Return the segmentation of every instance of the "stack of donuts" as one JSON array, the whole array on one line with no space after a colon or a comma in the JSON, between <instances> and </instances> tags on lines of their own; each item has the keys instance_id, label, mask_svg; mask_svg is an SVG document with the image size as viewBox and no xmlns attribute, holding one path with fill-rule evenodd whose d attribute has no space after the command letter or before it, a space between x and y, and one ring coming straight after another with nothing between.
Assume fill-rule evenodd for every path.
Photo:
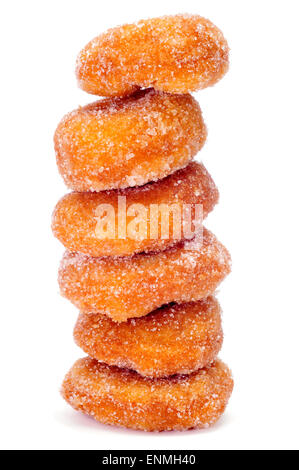
<instances>
[{"instance_id":1,"label":"stack of donuts","mask_svg":"<svg viewBox=\"0 0 299 470\"><path fill-rule=\"evenodd\" d=\"M169 219L171 228L167 236L162 236L162 218L158 214L155 237L152 233L152 213L156 207L188 207L192 215L196 207L201 207L203 219L211 212L218 200L218 190L203 164L192 161L206 141L206 129L199 105L189 93L215 84L228 69L228 46L220 30L209 21L199 16L185 14L151 19L111 29L92 40L79 54L76 70L79 86L87 92L104 98L67 114L59 124L54 137L58 168L67 186L73 191L62 198L54 209L52 225L53 233L67 249L59 270L59 283L62 294L81 310L74 331L75 340L88 356L77 361L65 377L62 387L62 395L71 406L103 423L149 431L178 430L206 427L218 420L227 405L233 386L230 370L217 357L222 344L221 310L213 293L230 271L230 254L213 234L201 226L191 233L184 233L185 220L179 221L180 238L174 228L176 217L170 211ZM136 213L141 211L146 219L136 221Z\"/></svg>"}]
</instances>

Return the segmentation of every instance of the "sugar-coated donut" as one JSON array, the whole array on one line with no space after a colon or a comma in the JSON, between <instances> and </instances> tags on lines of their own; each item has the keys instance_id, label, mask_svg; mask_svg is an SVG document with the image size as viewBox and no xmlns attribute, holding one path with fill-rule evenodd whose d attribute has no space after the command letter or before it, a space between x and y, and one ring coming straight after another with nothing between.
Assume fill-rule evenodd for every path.
<instances>
[{"instance_id":1,"label":"sugar-coated donut","mask_svg":"<svg viewBox=\"0 0 299 470\"><path fill-rule=\"evenodd\" d=\"M66 376L63 383L61 392L66 401L75 409L89 415L102 423L140 430L149 431L183 430L193 428L204 428L216 422L224 412L233 388L233 380L230 371L225 364L218 360L208 367L199 370L189 375L179 375L168 378L149 378L143 377L133 371L110 366L100 363L93 359L87 357L77 361Z\"/></svg>"},{"instance_id":2,"label":"sugar-coated donut","mask_svg":"<svg viewBox=\"0 0 299 470\"><path fill-rule=\"evenodd\" d=\"M140 317L145 315L165 304L172 302L182 303L199 300L213 293L219 284L230 271L230 256L227 250L216 238L212 233L204 229L202 239L182 242L164 251L153 254L140 254L125 258L95 258L76 253L66 252L62 260L59 271L59 282L61 294L83 311L104 313L115 321L121 322L133 317Z\"/></svg>"},{"instance_id":3,"label":"sugar-coated donut","mask_svg":"<svg viewBox=\"0 0 299 470\"><path fill-rule=\"evenodd\" d=\"M107 364L125 368L133 369L143 376L154 377L160 377L178 374L187 374L206 366L214 361L221 347L223 336L221 322L220 306L214 297L210 296L208 298L195 302L183 304L170 304L140 318L127 320L129 322L116 323L106 316L98 313L80 314L74 329L75 342L91 357Z\"/></svg>"},{"instance_id":4,"label":"sugar-coated donut","mask_svg":"<svg viewBox=\"0 0 299 470\"><path fill-rule=\"evenodd\" d=\"M179 15L159 17L140 21L134 24L128 24L111 29L92 40L80 53L77 60L76 71L79 86L89 93L107 97L128 95L140 88L153 87L157 89L173 93L187 93L213 85L225 74L228 68L228 46L221 31L210 21L197 15L179 14Z\"/></svg>"},{"instance_id":5,"label":"sugar-coated donut","mask_svg":"<svg viewBox=\"0 0 299 470\"><path fill-rule=\"evenodd\" d=\"M183 223L184 208L189 203L193 212L192 217L195 217L195 205L200 204L203 218L211 211L218 200L218 191L211 177L203 165L193 161L185 169L179 170L163 180L140 187L96 193L81 193L75 192L65 195L57 204L52 217L52 229L54 234L69 251L75 251L95 257L104 256L125 256L140 252L159 251L173 245L177 239L188 238L188 234L184 231ZM128 213L133 208L135 204L142 204L142 209L147 212L144 216L146 227L145 234L136 232L130 233L128 229L134 217L129 215L125 217L125 235L122 239L118 226L118 221L124 219L121 214ZM174 204L175 210L179 210L180 217L178 221L171 210L168 217L169 223L168 235L165 231L165 238L162 237L161 228L161 210L159 218L156 211L157 231L157 238L151 237L151 216L153 209L158 204L165 204L170 207ZM106 204L111 205L113 212L113 226L115 237L109 237L109 233L97 231L100 207L106 208ZM176 224L178 224L180 233L176 234ZM125 201L119 197L126 197Z\"/></svg>"},{"instance_id":6,"label":"sugar-coated donut","mask_svg":"<svg viewBox=\"0 0 299 470\"><path fill-rule=\"evenodd\" d=\"M187 165L204 144L206 137L206 129L198 102L190 95L172 95L151 90L140 90L130 97L101 100L78 109L66 115L59 124L55 132L54 141L58 168L67 186L75 191L98 191L138 186L160 179Z\"/></svg>"}]
</instances>

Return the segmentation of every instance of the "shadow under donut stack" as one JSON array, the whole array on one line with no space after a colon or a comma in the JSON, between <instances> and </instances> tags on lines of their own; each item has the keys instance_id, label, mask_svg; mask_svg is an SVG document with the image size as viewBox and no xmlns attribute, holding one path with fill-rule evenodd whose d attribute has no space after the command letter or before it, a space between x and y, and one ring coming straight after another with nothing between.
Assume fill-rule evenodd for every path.
<instances>
[{"instance_id":1,"label":"shadow under donut stack","mask_svg":"<svg viewBox=\"0 0 299 470\"><path fill-rule=\"evenodd\" d=\"M186 231L186 220L177 218L173 209L168 212L169 234L165 237L161 209L175 206L182 214L187 207L193 218L197 206L201 208L204 219L219 200L217 188L203 164L191 161L206 141L206 130L199 105L189 93L215 84L228 69L228 46L220 30L209 21L196 15L177 15L152 19L112 29L92 40L79 54L76 72L80 87L87 92L106 98L69 113L59 124L54 137L58 168L67 186L73 190L59 201L54 211L52 226L54 234L67 249L60 266L59 279L61 293L80 309L80 313L74 331L75 342L89 355L75 363L65 378L62 387L62 395L72 407L93 417L102 423L149 431L178 430L206 427L216 422L223 413L233 388L233 381L229 369L217 357L222 344L222 332L220 307L213 294L220 283L230 271L230 255L213 234L204 228L195 234Z\"/></svg>"}]
</instances>

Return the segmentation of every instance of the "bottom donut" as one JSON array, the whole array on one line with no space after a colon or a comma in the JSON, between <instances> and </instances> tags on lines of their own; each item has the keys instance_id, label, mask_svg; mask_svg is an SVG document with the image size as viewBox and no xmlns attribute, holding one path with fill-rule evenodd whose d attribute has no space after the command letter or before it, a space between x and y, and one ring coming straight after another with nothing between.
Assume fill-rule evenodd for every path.
<instances>
[{"instance_id":1,"label":"bottom donut","mask_svg":"<svg viewBox=\"0 0 299 470\"><path fill-rule=\"evenodd\" d=\"M182 430L194 428L204 428L216 422L224 412L233 388L233 380L229 369L222 361L216 360L211 366L201 369L189 375L177 375L166 378L149 378L143 377L133 371L103 364L87 357L78 360L73 366L64 379L61 392L63 397L73 408L91 416L102 423L140 430L149 431L159 431Z\"/></svg>"}]
</instances>

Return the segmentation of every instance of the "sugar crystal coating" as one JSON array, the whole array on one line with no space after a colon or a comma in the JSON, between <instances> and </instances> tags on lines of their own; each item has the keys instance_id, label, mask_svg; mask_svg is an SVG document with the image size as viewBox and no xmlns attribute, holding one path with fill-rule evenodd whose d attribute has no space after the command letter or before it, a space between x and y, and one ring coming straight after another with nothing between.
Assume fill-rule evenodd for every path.
<instances>
[{"instance_id":1,"label":"sugar crystal coating","mask_svg":"<svg viewBox=\"0 0 299 470\"><path fill-rule=\"evenodd\" d=\"M206 140L206 129L198 102L190 95L172 95L151 90L141 90L130 97L101 100L78 109L66 115L59 124L55 132L54 141L58 168L67 186L75 191L98 191L138 186L160 179L187 165L201 148Z\"/></svg>"},{"instance_id":2,"label":"sugar crystal coating","mask_svg":"<svg viewBox=\"0 0 299 470\"><path fill-rule=\"evenodd\" d=\"M83 311L104 313L117 322L125 321L129 318L143 316L165 304L172 302L182 303L199 300L213 293L219 284L230 271L230 256L227 250L216 238L212 233L204 229L202 240L194 240L180 243L171 248L161 252L148 254L138 254L131 257L119 258L95 258L75 253L66 252L61 263L59 273L59 282L61 293Z\"/></svg>"},{"instance_id":3,"label":"sugar crystal coating","mask_svg":"<svg viewBox=\"0 0 299 470\"><path fill-rule=\"evenodd\" d=\"M232 391L233 383L230 371L225 364L218 360L208 367L199 370L189 375L179 375L166 378L146 378L132 371L102 364L88 357L77 361L66 376L63 383L61 392L66 401L75 409L89 415L102 423L147 431L182 430L186 429L207 427L217 421L224 411Z\"/></svg>"},{"instance_id":4,"label":"sugar crystal coating","mask_svg":"<svg viewBox=\"0 0 299 470\"><path fill-rule=\"evenodd\" d=\"M127 24L108 30L92 40L80 53L77 60L76 71L79 86L89 93L104 96L122 96L130 94L139 88L155 87L156 89L174 93L183 93L195 91L212 85L222 78L228 68L228 46L221 31L210 21L197 15L182 14L167 16L140 21L134 24Z\"/></svg>"},{"instance_id":5,"label":"sugar crystal coating","mask_svg":"<svg viewBox=\"0 0 299 470\"><path fill-rule=\"evenodd\" d=\"M131 319L126 322L118 323L114 322L106 316L98 313L80 314L74 330L75 342L91 357L107 364L125 368L133 369L143 376L154 377L160 377L178 374L187 374L206 366L215 360L222 344L223 334L222 335L220 306L214 297L210 296L208 298L195 302L183 304L171 304L161 308L141 318Z\"/></svg>"},{"instance_id":6,"label":"sugar crystal coating","mask_svg":"<svg viewBox=\"0 0 299 470\"><path fill-rule=\"evenodd\" d=\"M218 200L218 191L211 177L203 165L193 161L185 169L179 170L163 180L140 187L96 193L82 193L74 192L66 195L59 201L54 211L52 221L52 229L54 234L64 245L70 251L74 251L96 257L103 256L125 256L140 252L158 251L167 248L175 243L175 233L173 229L173 212L169 213L169 238L161 238L161 216L158 222L158 238L150 238L151 204L158 204L179 205L182 216L185 204L201 204L204 218L211 211ZM142 239L127 236L123 239L119 237L118 228L119 213L123 210L119 205L119 196L126 196L126 210L133 204L142 204L147 212L147 231L146 238ZM115 227L115 238L102 238L97 236L96 228L98 219L97 210L101 204L108 204L113 206ZM126 235L128 231L127 225L131 223L132 217L126 217ZM183 217L181 217L180 229L183 239Z\"/></svg>"}]
</instances>

